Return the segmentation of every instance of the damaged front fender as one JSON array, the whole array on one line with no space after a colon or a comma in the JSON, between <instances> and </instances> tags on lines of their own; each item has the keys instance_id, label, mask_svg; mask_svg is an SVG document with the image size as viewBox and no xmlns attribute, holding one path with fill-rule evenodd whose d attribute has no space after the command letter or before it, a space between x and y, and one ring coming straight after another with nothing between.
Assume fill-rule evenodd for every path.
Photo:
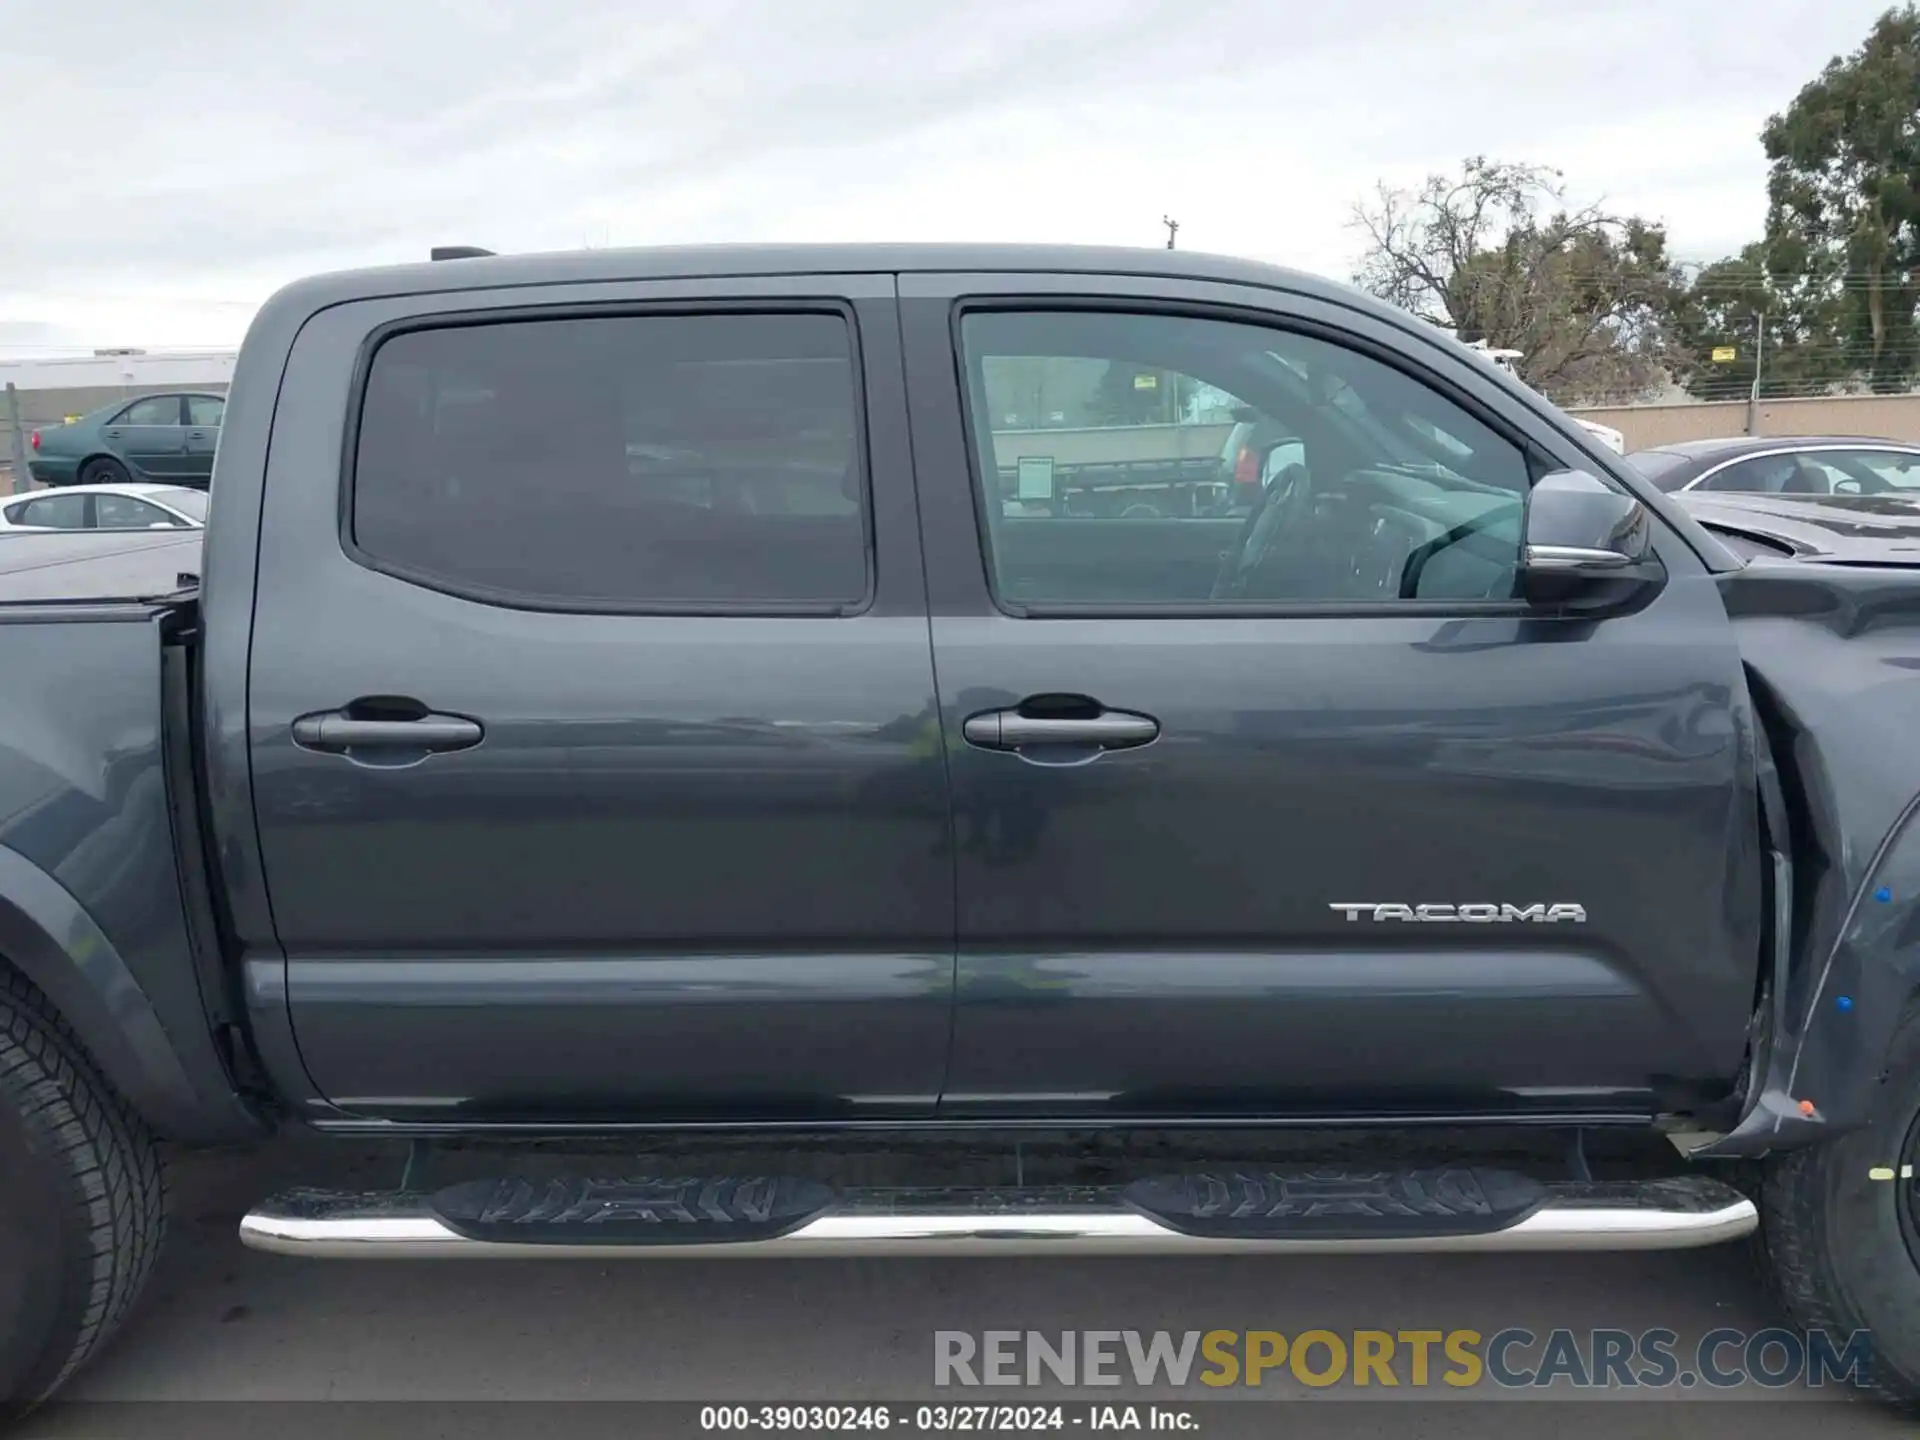
<instances>
[{"instance_id":1,"label":"damaged front fender","mask_svg":"<svg viewBox=\"0 0 1920 1440\"><path fill-rule=\"evenodd\" d=\"M1723 591L1736 626L1770 763L1762 766L1763 806L1773 858L1773 942L1758 1010L1745 1107L1731 1131L1691 1153L1697 1156L1748 1156L1811 1142L1864 1123L1893 1033L1920 992L1920 709L1920 573L1832 566L1760 565L1723 579Z\"/></svg>"}]
</instances>

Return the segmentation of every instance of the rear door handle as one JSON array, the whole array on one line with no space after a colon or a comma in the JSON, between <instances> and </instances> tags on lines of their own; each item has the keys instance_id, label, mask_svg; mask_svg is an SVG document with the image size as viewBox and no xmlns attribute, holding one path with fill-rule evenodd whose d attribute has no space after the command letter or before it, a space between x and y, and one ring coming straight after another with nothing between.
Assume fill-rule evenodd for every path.
<instances>
[{"instance_id":1,"label":"rear door handle","mask_svg":"<svg viewBox=\"0 0 1920 1440\"><path fill-rule=\"evenodd\" d=\"M428 713L416 718L359 718L344 710L306 715L294 720L292 730L294 742L303 748L326 753L344 754L355 750L402 750L440 753L468 749L480 743L484 733L481 724L465 717Z\"/></svg>"},{"instance_id":2,"label":"rear door handle","mask_svg":"<svg viewBox=\"0 0 1920 1440\"><path fill-rule=\"evenodd\" d=\"M1104 710L1095 715L1074 717L1030 716L1013 709L983 713L965 719L962 733L968 742L984 749L1015 750L1045 746L1068 746L1119 749L1137 747L1149 743L1159 735L1159 723L1151 717L1126 711Z\"/></svg>"}]
</instances>

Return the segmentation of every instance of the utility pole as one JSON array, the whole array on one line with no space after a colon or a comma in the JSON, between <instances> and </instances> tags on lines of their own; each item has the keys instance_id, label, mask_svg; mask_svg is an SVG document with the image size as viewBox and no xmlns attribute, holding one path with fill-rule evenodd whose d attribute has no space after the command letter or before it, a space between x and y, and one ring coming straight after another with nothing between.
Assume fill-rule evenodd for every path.
<instances>
[{"instance_id":1,"label":"utility pole","mask_svg":"<svg viewBox=\"0 0 1920 1440\"><path fill-rule=\"evenodd\" d=\"M1180 224L1177 220L1170 217L1164 217L1162 222L1168 231L1166 248L1170 250L1175 249L1176 237Z\"/></svg>"},{"instance_id":2,"label":"utility pole","mask_svg":"<svg viewBox=\"0 0 1920 1440\"><path fill-rule=\"evenodd\" d=\"M1764 355L1766 311L1762 310L1755 315L1757 327L1754 374L1749 396L1745 432L1749 436L1757 435L1759 431L1759 413Z\"/></svg>"},{"instance_id":3,"label":"utility pole","mask_svg":"<svg viewBox=\"0 0 1920 1440\"><path fill-rule=\"evenodd\" d=\"M26 441L21 423L17 389L13 381L8 381L5 386L6 409L11 441L11 490L17 494L26 492L30 485L30 473L27 466Z\"/></svg>"}]
</instances>

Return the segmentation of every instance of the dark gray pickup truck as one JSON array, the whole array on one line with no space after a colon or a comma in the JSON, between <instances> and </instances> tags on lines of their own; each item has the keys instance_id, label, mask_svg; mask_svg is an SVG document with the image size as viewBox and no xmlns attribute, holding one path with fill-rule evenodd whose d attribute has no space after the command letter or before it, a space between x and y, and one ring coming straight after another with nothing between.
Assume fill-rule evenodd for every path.
<instances>
[{"instance_id":1,"label":"dark gray pickup truck","mask_svg":"<svg viewBox=\"0 0 1920 1440\"><path fill-rule=\"evenodd\" d=\"M64 569L0 564L0 1393L28 1404L66 1379L132 1305L165 1227L160 1140L211 1144L287 1128L417 1141L389 1191L263 1195L240 1229L249 1246L312 1256L1169 1253L1683 1247L1759 1235L1798 1323L1874 1335L1872 1384L1891 1395L1920 1388L1920 572L1723 542L1549 405L1420 323L1338 287L1263 266L1172 253L971 248L712 249L446 261L296 283L262 309L238 359L202 546L160 536ZM1298 447L1246 514L1129 518L1033 513L981 481L995 366L1135 365L1225 397ZM880 1188L820 1177L821 1153L936 1137L988 1145L1099 1131L1104 1179ZM1668 1157L1650 1173L1612 1174L1590 1158L1629 1136ZM523 1142L573 1138L601 1158L534 1170ZM435 1187L423 1169L452 1142L491 1168ZM720 1138L768 1158L703 1171L684 1147ZM1537 1163L1495 1163L1477 1141L1520 1134ZM1261 1158L1278 1135L1302 1154L1338 1132L1338 1157ZM1203 1164L1165 1139L1226 1136Z\"/></svg>"}]
</instances>

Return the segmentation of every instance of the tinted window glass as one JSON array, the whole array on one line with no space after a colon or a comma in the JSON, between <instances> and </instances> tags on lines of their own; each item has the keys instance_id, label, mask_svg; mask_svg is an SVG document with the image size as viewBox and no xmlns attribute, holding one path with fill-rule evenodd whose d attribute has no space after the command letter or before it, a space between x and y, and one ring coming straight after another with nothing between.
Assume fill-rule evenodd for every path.
<instances>
[{"instance_id":1,"label":"tinted window glass","mask_svg":"<svg viewBox=\"0 0 1920 1440\"><path fill-rule=\"evenodd\" d=\"M1831 477L1806 457L1792 453L1759 456L1733 464L1707 478L1696 487L1703 491L1781 494L1826 494L1831 492Z\"/></svg>"},{"instance_id":2,"label":"tinted window glass","mask_svg":"<svg viewBox=\"0 0 1920 1440\"><path fill-rule=\"evenodd\" d=\"M64 529L78 529L86 526L86 495L70 494L44 497L10 512L10 516L16 524Z\"/></svg>"},{"instance_id":3,"label":"tinted window glass","mask_svg":"<svg viewBox=\"0 0 1920 1440\"><path fill-rule=\"evenodd\" d=\"M847 607L866 595L868 564L851 342L845 322L834 315L706 315L527 321L422 330L393 336L376 353L365 394L353 490L352 536L367 557L412 578L485 597L632 607L689 605Z\"/></svg>"},{"instance_id":4,"label":"tinted window glass","mask_svg":"<svg viewBox=\"0 0 1920 1440\"><path fill-rule=\"evenodd\" d=\"M203 427L219 427L223 418L224 401L218 397L199 395L191 395L186 398L188 425Z\"/></svg>"},{"instance_id":5,"label":"tinted window glass","mask_svg":"<svg viewBox=\"0 0 1920 1440\"><path fill-rule=\"evenodd\" d=\"M133 403L113 423L131 425L178 425L180 421L180 397L172 395L146 397Z\"/></svg>"},{"instance_id":6,"label":"tinted window glass","mask_svg":"<svg viewBox=\"0 0 1920 1440\"><path fill-rule=\"evenodd\" d=\"M181 522L156 506L128 496L102 493L95 496L95 527L103 529L144 529L157 525L176 526Z\"/></svg>"},{"instance_id":7,"label":"tinted window glass","mask_svg":"<svg viewBox=\"0 0 1920 1440\"><path fill-rule=\"evenodd\" d=\"M984 512L997 591L1005 602L1157 604L1511 599L1515 590L1528 466L1521 450L1428 386L1358 351L1300 334L1225 321L1154 315L1022 312L969 314L962 332Z\"/></svg>"}]
</instances>

